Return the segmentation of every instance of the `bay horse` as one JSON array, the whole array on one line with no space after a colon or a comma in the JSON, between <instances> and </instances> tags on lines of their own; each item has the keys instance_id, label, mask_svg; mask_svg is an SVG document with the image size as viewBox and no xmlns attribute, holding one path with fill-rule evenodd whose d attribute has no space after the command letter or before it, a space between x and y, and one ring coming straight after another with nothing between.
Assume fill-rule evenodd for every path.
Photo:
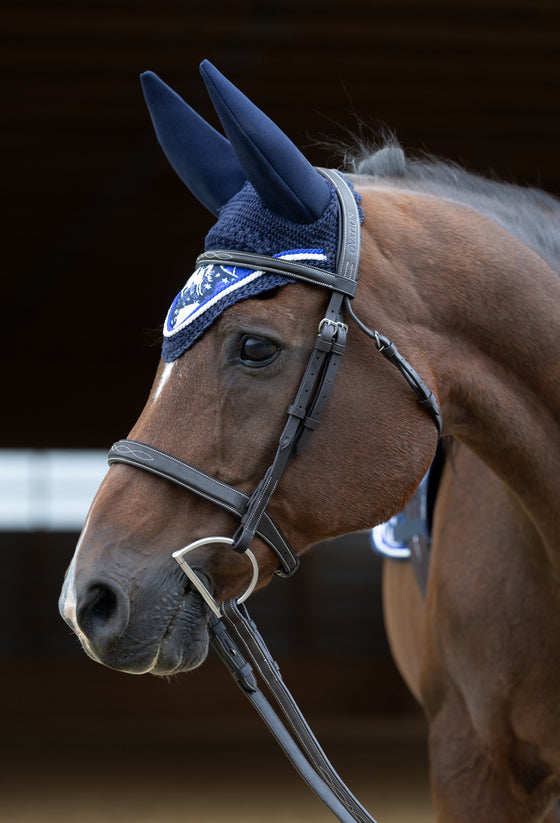
<instances>
[{"instance_id":1,"label":"bay horse","mask_svg":"<svg viewBox=\"0 0 560 823\"><path fill-rule=\"evenodd\" d=\"M427 714L434 804L437 823L533 823L559 820L554 804L560 793L558 532L560 375L554 365L560 353L559 208L557 201L540 191L484 180L453 165L429 159L409 161L396 144L359 156L343 179L360 212L362 250L355 298L346 300L350 327L326 320L324 289L285 274L215 266L206 258L173 303L165 323L162 357L148 401L129 437L129 448L157 450L222 487L253 500L275 456L298 383L305 380L309 355L325 322L349 339L323 416L301 455L289 462L265 508L298 556L315 542L371 527L400 512L432 463L439 430L393 362L377 355L393 339L441 410L442 434L458 443L446 460L434 515L433 557L425 603L406 565L385 564L384 597L388 632L397 663ZM119 461L113 463L93 502L63 586L59 610L93 660L125 672L167 675L192 669L204 662L208 646L208 608L171 557L177 550L215 535L234 535L192 550L190 562L216 603L244 594L252 572L247 557L224 546L240 531L237 513L153 474ZM151 72L143 76L144 91L158 139L177 174L218 220L206 238L207 254L218 248L292 261L297 256L332 277L340 244L332 179L312 167L280 129L205 60L200 69L227 137L214 130ZM261 588L278 571L278 557L259 530L250 542Z\"/></svg>"}]
</instances>

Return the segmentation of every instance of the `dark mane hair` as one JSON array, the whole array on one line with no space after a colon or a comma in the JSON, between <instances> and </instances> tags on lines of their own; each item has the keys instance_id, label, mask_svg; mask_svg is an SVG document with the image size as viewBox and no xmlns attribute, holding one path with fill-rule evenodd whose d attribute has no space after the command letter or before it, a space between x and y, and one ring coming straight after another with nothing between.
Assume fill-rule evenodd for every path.
<instances>
[{"instance_id":1,"label":"dark mane hair","mask_svg":"<svg viewBox=\"0 0 560 823\"><path fill-rule=\"evenodd\" d=\"M382 148L372 150L364 148L348 162L349 170L354 173L378 178L382 184L405 190L421 192L468 205L499 224L539 254L553 268L560 273L560 200L539 189L496 181L470 172L452 162L444 161L430 157L407 157L396 139L390 138Z\"/></svg>"}]
</instances>

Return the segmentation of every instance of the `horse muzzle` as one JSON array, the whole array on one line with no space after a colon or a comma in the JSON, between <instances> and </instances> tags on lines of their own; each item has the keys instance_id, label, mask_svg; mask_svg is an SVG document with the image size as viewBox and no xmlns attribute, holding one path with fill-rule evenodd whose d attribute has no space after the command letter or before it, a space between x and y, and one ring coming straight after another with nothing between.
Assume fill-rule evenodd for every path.
<instances>
[{"instance_id":1,"label":"horse muzzle","mask_svg":"<svg viewBox=\"0 0 560 823\"><path fill-rule=\"evenodd\" d=\"M59 609L62 616L78 637L86 653L97 662L127 673L169 675L195 668L205 660L208 650L207 609L198 593L190 587L160 584L157 591L147 586L137 588L130 594L117 580L98 577L77 585L71 566L59 600Z\"/></svg>"}]
</instances>

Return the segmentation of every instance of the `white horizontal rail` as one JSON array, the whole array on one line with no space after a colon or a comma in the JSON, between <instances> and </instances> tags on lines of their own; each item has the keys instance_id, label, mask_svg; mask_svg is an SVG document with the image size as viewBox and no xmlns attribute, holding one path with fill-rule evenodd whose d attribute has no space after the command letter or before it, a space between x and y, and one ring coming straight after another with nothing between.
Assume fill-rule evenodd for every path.
<instances>
[{"instance_id":1,"label":"white horizontal rail","mask_svg":"<svg viewBox=\"0 0 560 823\"><path fill-rule=\"evenodd\" d=\"M94 496L107 470L107 452L99 450L0 450L0 531L80 531Z\"/></svg>"}]
</instances>

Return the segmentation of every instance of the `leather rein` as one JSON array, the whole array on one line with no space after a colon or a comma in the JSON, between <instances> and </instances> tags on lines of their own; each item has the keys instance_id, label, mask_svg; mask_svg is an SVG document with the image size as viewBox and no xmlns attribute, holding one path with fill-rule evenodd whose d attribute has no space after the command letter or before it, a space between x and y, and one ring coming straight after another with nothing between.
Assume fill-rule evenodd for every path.
<instances>
[{"instance_id":1,"label":"leather rein","mask_svg":"<svg viewBox=\"0 0 560 823\"><path fill-rule=\"evenodd\" d=\"M338 257L335 274L301 263L230 250L206 252L197 259L197 266L215 263L277 273L328 289L331 297L294 401L287 410L287 419L273 461L253 493L249 496L169 454L143 443L127 439L116 442L109 451L108 463L124 463L160 476L222 507L240 518L240 525L234 537L210 537L199 540L175 552L173 556L210 609L209 627L212 645L240 687L259 713L294 766L310 787L342 822L376 823L352 795L326 757L281 678L280 671L243 604L258 582L258 564L249 547L256 534L271 547L280 562L276 575L289 577L297 570L300 560L266 510L268 504L285 470L293 458L304 451L323 414L346 343L348 327L344 320L344 311L374 342L377 349L398 368L416 394L419 403L431 416L440 434L441 418L436 399L407 361L401 356L392 342L378 332L368 329L355 315L350 304L357 286L360 251L360 218L353 192L340 173L334 170L318 169L336 187L339 209ZM200 545L220 543L248 556L253 570L251 582L242 596L217 604L201 579L185 560L185 555ZM281 711L292 731L288 730L259 687L260 680Z\"/></svg>"}]
</instances>

